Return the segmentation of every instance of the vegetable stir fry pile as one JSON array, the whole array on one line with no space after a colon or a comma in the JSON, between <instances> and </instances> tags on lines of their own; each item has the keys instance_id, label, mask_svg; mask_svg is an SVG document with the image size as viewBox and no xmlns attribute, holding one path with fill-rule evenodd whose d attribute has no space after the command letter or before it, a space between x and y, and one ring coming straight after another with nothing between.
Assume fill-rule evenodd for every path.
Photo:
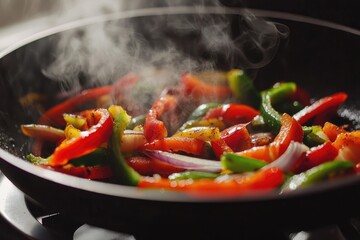
<instances>
[{"instance_id":1,"label":"vegetable stir fry pile","mask_svg":"<svg viewBox=\"0 0 360 240\"><path fill-rule=\"evenodd\" d=\"M176 84L165 89L149 104L149 108L137 108L135 100L124 96L143 84L139 75L135 74L126 75L112 85L89 89L51 108L40 117L38 124L25 124L20 127L24 134L33 138L32 151L26 158L32 163L52 170L93 180L104 180L144 188L157 188L196 193L242 194L254 191L278 191L282 193L311 185L317 182L358 173L360 168L360 132L331 122L340 105L346 101L348 94L341 92L312 101L308 93L298 85L292 82L282 82L264 90L257 89L252 81L243 70L235 69L228 72L218 72L184 73ZM49 153L45 149L52 149Z\"/></svg>"}]
</instances>

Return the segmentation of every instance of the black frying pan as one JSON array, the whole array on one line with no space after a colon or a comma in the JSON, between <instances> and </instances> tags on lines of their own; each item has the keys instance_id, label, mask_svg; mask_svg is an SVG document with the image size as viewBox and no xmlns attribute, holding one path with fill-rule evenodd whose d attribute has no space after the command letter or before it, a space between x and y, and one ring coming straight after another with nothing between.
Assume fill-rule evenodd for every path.
<instances>
[{"instance_id":1,"label":"black frying pan","mask_svg":"<svg viewBox=\"0 0 360 240\"><path fill-rule=\"evenodd\" d=\"M282 195L276 193L248 195L229 199L221 196L210 199L195 198L184 194L158 190L140 190L135 188L77 178L37 167L23 160L25 155L30 152L29 139L20 134L19 125L36 121L42 110L34 106L25 107L20 102L21 97L30 92L37 92L49 97L43 107L47 108L58 101L58 93L110 83L129 71L139 69L147 62L158 66L165 62L155 61L149 53L142 51L142 47L150 47L155 52L173 45L187 59L195 59L197 63L209 62L218 69L237 67L246 68L259 88L264 88L279 80L295 81L308 90L316 98L338 91L346 91L349 95L348 101L339 111L339 122L349 124L352 128L359 129L360 57L360 32L343 26L304 17L281 13L253 10L256 15L288 26L290 33L288 38L279 37L279 44L271 61L259 57L250 61L256 65L251 65L234 54L229 57L227 45L216 49L201 41L201 31L193 26L197 24L220 24L223 20L228 22L229 37L236 39L239 34L239 22L243 21L243 10L237 9L209 8L202 9L184 8L143 10L116 15L103 16L73 23L44 32L14 45L0 54L0 159L1 171L30 199L75 220L141 236L150 236L161 233L187 237L189 233L201 236L244 236L248 234L270 232L280 227L288 231L302 230L337 222L360 214L360 178L356 176L325 183ZM86 64L76 73L75 84L70 86L68 79L55 79L62 76L46 71L61 55L56 46L79 36L79 46L88 44L86 31L102 26L120 42L114 27L119 25L134 30L137 40L127 42L127 55L130 59L137 54L144 60L137 64L124 65L113 68L104 68L98 65L98 71L109 70L107 76L97 75L101 81L94 81L93 75L86 71ZM109 48L103 51L83 52L85 56L95 58L109 52ZM195 66L187 63L180 65L187 70L195 70L209 65ZM64 44L70 52L71 44ZM127 60L120 59L121 64Z\"/></svg>"}]
</instances>

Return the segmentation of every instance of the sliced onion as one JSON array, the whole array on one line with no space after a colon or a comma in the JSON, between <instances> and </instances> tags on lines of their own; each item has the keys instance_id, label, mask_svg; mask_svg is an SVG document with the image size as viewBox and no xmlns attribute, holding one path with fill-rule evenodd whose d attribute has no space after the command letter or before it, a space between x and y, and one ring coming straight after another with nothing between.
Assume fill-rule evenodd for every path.
<instances>
[{"instance_id":1,"label":"sliced onion","mask_svg":"<svg viewBox=\"0 0 360 240\"><path fill-rule=\"evenodd\" d=\"M21 130L23 134L27 136L41 139L46 141L57 142L65 138L65 135L63 130L46 125L34 124L24 124L22 125L21 126Z\"/></svg>"},{"instance_id":2,"label":"sliced onion","mask_svg":"<svg viewBox=\"0 0 360 240\"><path fill-rule=\"evenodd\" d=\"M154 150L147 150L143 152L148 156L155 159L168 163L175 166L183 168L187 170L196 170L208 172L219 172L222 170L221 163L218 161L211 160L192 157L179 154L171 153L162 151Z\"/></svg>"},{"instance_id":3,"label":"sliced onion","mask_svg":"<svg viewBox=\"0 0 360 240\"><path fill-rule=\"evenodd\" d=\"M292 141L289 145L286 151L278 158L269 164L263 167L263 169L273 167L277 167L283 170L284 171L291 171L299 159L309 148L305 145L301 143Z\"/></svg>"}]
</instances>

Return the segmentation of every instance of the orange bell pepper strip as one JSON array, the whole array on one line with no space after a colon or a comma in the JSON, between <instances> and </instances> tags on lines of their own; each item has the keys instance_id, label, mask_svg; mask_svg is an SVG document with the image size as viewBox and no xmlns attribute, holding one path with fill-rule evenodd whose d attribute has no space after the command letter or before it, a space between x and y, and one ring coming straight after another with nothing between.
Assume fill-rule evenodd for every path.
<instances>
[{"instance_id":1,"label":"orange bell pepper strip","mask_svg":"<svg viewBox=\"0 0 360 240\"><path fill-rule=\"evenodd\" d=\"M222 154L228 152L229 152L233 153L234 151L228 146L224 140L225 139L220 138L218 139L213 140L210 142L215 155L219 161L220 159Z\"/></svg>"},{"instance_id":2,"label":"orange bell pepper strip","mask_svg":"<svg viewBox=\"0 0 360 240\"><path fill-rule=\"evenodd\" d=\"M197 155L201 155L205 153L205 148L206 144L203 140L195 138L183 137L170 137L166 138L155 140L149 143L144 144L143 149L146 150L159 150L167 152L177 152L181 151L192 154Z\"/></svg>"},{"instance_id":3,"label":"orange bell pepper strip","mask_svg":"<svg viewBox=\"0 0 360 240\"><path fill-rule=\"evenodd\" d=\"M295 119L288 114L284 113L281 118L281 126L280 130L278 134L275 138L273 142L268 145L256 147L237 153L237 154L248 157L253 158L260 160L264 160L268 162L272 162L273 161L283 154L289 145L291 141L302 142L304 134L302 127Z\"/></svg>"},{"instance_id":4,"label":"orange bell pepper strip","mask_svg":"<svg viewBox=\"0 0 360 240\"><path fill-rule=\"evenodd\" d=\"M153 104L146 117L144 125L144 135L148 142L152 142L156 140L162 139L168 136L168 132L165 125L163 121L159 120L160 116L165 112L170 110L176 107L177 102L177 98L175 96L171 95L165 95L159 99Z\"/></svg>"},{"instance_id":5,"label":"orange bell pepper strip","mask_svg":"<svg viewBox=\"0 0 360 240\"><path fill-rule=\"evenodd\" d=\"M85 131L81 131L80 135L76 137L66 140L57 147L55 149L49 163L50 166L62 166L66 164L69 160L74 158L79 157L94 150L102 144L108 140L111 135L112 131L113 121L107 109L98 109L93 111L93 115L95 115L98 120L96 124L89 128L91 129Z\"/></svg>"},{"instance_id":6,"label":"orange bell pepper strip","mask_svg":"<svg viewBox=\"0 0 360 240\"><path fill-rule=\"evenodd\" d=\"M207 100L222 101L232 96L232 92L230 88L226 85L220 85L207 83L202 81L195 76L190 74L186 73L182 75L181 80L181 85L183 89L185 96L189 96L193 98L195 100Z\"/></svg>"},{"instance_id":7,"label":"orange bell pepper strip","mask_svg":"<svg viewBox=\"0 0 360 240\"><path fill-rule=\"evenodd\" d=\"M331 111L332 109L337 108L343 103L345 102L348 96L346 93L340 92L320 99L315 102L311 105L306 107L294 115L293 117L302 125L314 117L318 115L326 113L327 111Z\"/></svg>"},{"instance_id":8,"label":"orange bell pepper strip","mask_svg":"<svg viewBox=\"0 0 360 240\"><path fill-rule=\"evenodd\" d=\"M339 134L341 133L345 133L346 131L345 129L341 128L341 127L329 122L325 122L325 123L322 129L325 134L329 139L330 141L334 142Z\"/></svg>"},{"instance_id":9,"label":"orange bell pepper strip","mask_svg":"<svg viewBox=\"0 0 360 240\"><path fill-rule=\"evenodd\" d=\"M360 132L359 130L357 131L341 133L337 136L336 140L333 142L333 146L339 150L338 156L334 159L339 160L347 160L351 161L356 164L360 162Z\"/></svg>"},{"instance_id":10,"label":"orange bell pepper strip","mask_svg":"<svg viewBox=\"0 0 360 240\"><path fill-rule=\"evenodd\" d=\"M258 171L251 175L241 175L224 180L210 179L202 179L189 181L185 180L171 180L163 178L142 177L138 183L138 187L143 188L159 188L178 191L206 193L229 194L243 194L250 191L263 190L270 190L275 188L284 182L284 174L282 170L276 167L272 167Z\"/></svg>"}]
</instances>

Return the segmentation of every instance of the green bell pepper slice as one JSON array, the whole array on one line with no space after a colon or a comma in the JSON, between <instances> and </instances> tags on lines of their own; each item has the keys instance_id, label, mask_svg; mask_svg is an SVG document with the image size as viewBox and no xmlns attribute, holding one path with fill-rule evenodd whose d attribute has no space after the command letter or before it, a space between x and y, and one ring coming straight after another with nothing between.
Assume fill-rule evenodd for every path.
<instances>
[{"instance_id":1,"label":"green bell pepper slice","mask_svg":"<svg viewBox=\"0 0 360 240\"><path fill-rule=\"evenodd\" d=\"M194 179L192 180L201 179L214 179L220 176L220 174L212 173L208 172L192 171L186 171L184 172L174 173L168 176L168 179L173 180L181 180Z\"/></svg>"},{"instance_id":2,"label":"green bell pepper slice","mask_svg":"<svg viewBox=\"0 0 360 240\"><path fill-rule=\"evenodd\" d=\"M146 114L142 114L144 115L135 116L137 117L132 118L127 126L127 129L131 129L131 130L140 125L143 125L145 121L146 117Z\"/></svg>"},{"instance_id":3,"label":"green bell pepper slice","mask_svg":"<svg viewBox=\"0 0 360 240\"><path fill-rule=\"evenodd\" d=\"M141 175L139 174L127 164L124 156L121 151L121 139L124 131L129 123L131 118L122 107L114 105L109 107L110 114L114 120L113 129L109 145L110 147L110 159L113 166L115 178L122 184L133 186L137 186L140 180Z\"/></svg>"},{"instance_id":4,"label":"green bell pepper slice","mask_svg":"<svg viewBox=\"0 0 360 240\"><path fill-rule=\"evenodd\" d=\"M218 107L222 105L223 104L217 103L212 102L210 103L205 103L200 105L192 112L188 118L188 121L195 120L197 120L203 117L210 109Z\"/></svg>"},{"instance_id":5,"label":"green bell pepper slice","mask_svg":"<svg viewBox=\"0 0 360 240\"><path fill-rule=\"evenodd\" d=\"M228 83L231 90L236 99L241 103L252 106L252 107L257 108L259 107L261 100L260 92L257 90L252 79L242 70L238 69L235 69L228 72Z\"/></svg>"},{"instance_id":6,"label":"green bell pepper slice","mask_svg":"<svg viewBox=\"0 0 360 240\"><path fill-rule=\"evenodd\" d=\"M336 160L328 162L319 165L299 174L294 175L287 180L282 187L282 192L289 191L308 186L318 182L328 177L333 174L335 174L353 167L353 163L351 161L339 160Z\"/></svg>"},{"instance_id":7,"label":"green bell pepper slice","mask_svg":"<svg viewBox=\"0 0 360 240\"><path fill-rule=\"evenodd\" d=\"M264 120L270 131L274 133L278 133L281 127L281 115L273 106L277 103L281 102L295 92L296 88L296 84L292 82L287 82L285 83L281 83L274 87L264 91L261 94L262 99L260 109L261 114Z\"/></svg>"},{"instance_id":8,"label":"green bell pepper slice","mask_svg":"<svg viewBox=\"0 0 360 240\"><path fill-rule=\"evenodd\" d=\"M328 138L326 135L323 131L321 126L303 126L304 134L304 139L303 141L308 147L312 147L320 145L330 140Z\"/></svg>"},{"instance_id":9,"label":"green bell pepper slice","mask_svg":"<svg viewBox=\"0 0 360 240\"><path fill-rule=\"evenodd\" d=\"M250 172L255 171L265 166L267 163L263 161L246 157L237 155L238 154L230 153L224 153L221 157L220 159L222 166L224 170L230 170L230 171L239 173L246 172Z\"/></svg>"}]
</instances>

